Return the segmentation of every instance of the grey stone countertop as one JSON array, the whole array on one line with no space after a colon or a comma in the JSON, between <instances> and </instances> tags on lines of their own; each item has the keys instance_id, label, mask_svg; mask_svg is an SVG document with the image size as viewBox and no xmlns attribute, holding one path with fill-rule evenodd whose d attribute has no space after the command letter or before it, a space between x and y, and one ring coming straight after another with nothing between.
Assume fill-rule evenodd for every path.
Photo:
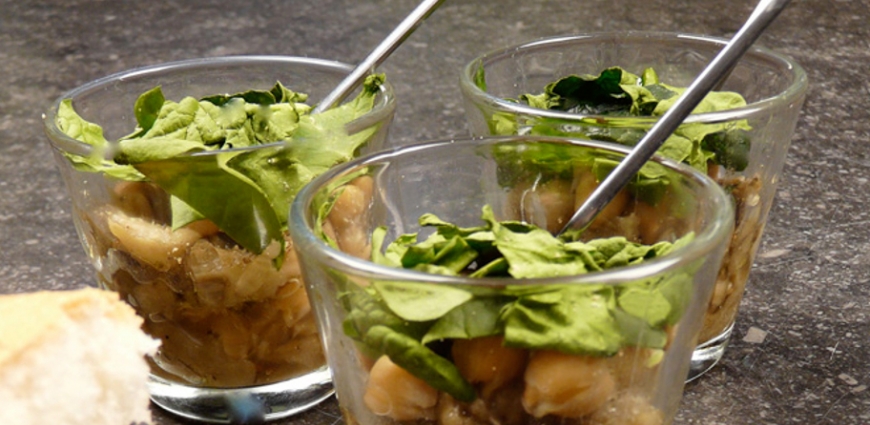
<instances>
[{"instance_id":1,"label":"grey stone countertop","mask_svg":"<svg viewBox=\"0 0 870 425\"><path fill-rule=\"evenodd\" d=\"M794 0L759 42L793 57L807 70L811 84L731 344L722 362L704 377L688 385L676 424L815 424L857 425L870 423L870 215L867 210L870 187L870 82L870 0ZM275 54L318 57L356 63L418 2L414 0L243 0L135 1L89 0L0 0L0 293L80 287L93 284L93 275L73 228L68 199L42 133L40 114L63 92L101 76L144 65L189 58L241 54ZM456 82L460 67L481 52L545 36L615 29L658 30L732 36L754 6L754 1L592 0L449 0L383 65L402 102L391 130L392 145L468 134ZM330 425L340 422L340 413L333 399L306 413L275 423ZM154 421L161 425L188 423L154 408ZM764 338L746 338L750 330L760 330Z\"/></svg>"}]
</instances>

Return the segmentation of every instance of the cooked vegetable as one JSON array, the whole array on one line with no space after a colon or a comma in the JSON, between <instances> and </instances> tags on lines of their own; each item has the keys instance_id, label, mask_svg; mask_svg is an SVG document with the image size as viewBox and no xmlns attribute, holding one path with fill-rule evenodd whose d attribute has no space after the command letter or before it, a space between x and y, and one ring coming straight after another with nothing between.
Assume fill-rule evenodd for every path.
<instances>
[{"instance_id":1,"label":"cooked vegetable","mask_svg":"<svg viewBox=\"0 0 870 425\"><path fill-rule=\"evenodd\" d=\"M371 75L366 80L362 92L353 100L319 114L311 115L312 106L306 105L307 95L291 91L279 83L267 91L254 90L230 95L209 96L199 100L187 97L177 102L166 100L159 86L142 94L133 108L139 126L131 134L116 141L106 141L99 125L85 121L76 113L70 99L60 102L57 119L58 128L69 136L90 145L93 151L89 157L66 154L78 170L103 173L114 178L132 181L150 180L172 196L172 228L176 229L201 218L208 218L243 248L259 255L274 241L283 246L289 205L302 186L334 165L351 159L376 129L347 134L345 125L370 111L384 79L383 75ZM274 147L248 151L231 149L272 144L284 141ZM207 151L228 151L217 155L199 156L189 154ZM282 256L283 249L275 251Z\"/></svg>"},{"instance_id":2,"label":"cooked vegetable","mask_svg":"<svg viewBox=\"0 0 870 425\"><path fill-rule=\"evenodd\" d=\"M491 117L490 128L495 134L520 134L567 136L612 142L630 146L636 145L658 117L664 114L686 89L662 83L653 68L646 68L639 77L618 67L604 69L599 75L569 75L547 85L542 93L521 95L516 99L508 99L536 108L590 116L579 120L563 121L553 118L532 118L498 114ZM750 142L746 132L750 127L745 120L716 123L687 123L680 126L665 142L659 151L660 155L685 163L705 172L709 161L735 171L743 171L747 166ZM746 102L739 93L714 91L708 94L692 113L718 112L745 106ZM474 80L482 90L486 90L485 76L481 66Z\"/></svg>"},{"instance_id":3,"label":"cooked vegetable","mask_svg":"<svg viewBox=\"0 0 870 425\"><path fill-rule=\"evenodd\" d=\"M461 340L482 342L494 337L504 348L504 361L515 363L508 354L517 349L552 350L571 355L606 357L615 355L624 347L635 346L661 350L667 342L666 328L679 320L686 305L687 287L692 282L691 269L651 279L615 285L519 285L506 280L504 288L462 287L394 281L378 281L362 289L349 282L343 300L348 313L345 322L345 333L356 340L368 355L385 355L413 375L458 400L468 402L475 398L474 383L490 386L490 392L514 376L498 378L484 375L463 352ZM372 236L372 260L379 264L440 274L505 277L516 279L569 276L634 264L664 255L690 240L691 234L674 243L664 242L644 246L618 237L583 242L558 239L543 229L520 222L498 222L488 206L483 209L484 226L461 228L428 214L420 218L420 225L435 227L435 233L418 243L415 234L402 235L384 249L385 229L379 228ZM440 352L438 346L443 341L452 342L454 349L453 359Z\"/></svg>"}]
</instances>

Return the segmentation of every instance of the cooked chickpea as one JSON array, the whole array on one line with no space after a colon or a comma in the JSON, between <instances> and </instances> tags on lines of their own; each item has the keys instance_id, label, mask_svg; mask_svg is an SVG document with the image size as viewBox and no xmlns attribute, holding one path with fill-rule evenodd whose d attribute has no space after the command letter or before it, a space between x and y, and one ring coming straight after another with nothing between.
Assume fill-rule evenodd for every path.
<instances>
[{"instance_id":1,"label":"cooked chickpea","mask_svg":"<svg viewBox=\"0 0 870 425\"><path fill-rule=\"evenodd\" d=\"M522 405L528 413L538 418L548 415L554 415L567 418L579 418L590 414L603 406L616 392L616 382L609 369L605 358L568 354L548 350L535 352L531 355L524 375L525 387L522 397Z\"/></svg>"},{"instance_id":2,"label":"cooked chickpea","mask_svg":"<svg viewBox=\"0 0 870 425\"><path fill-rule=\"evenodd\" d=\"M652 364L656 353L653 349L633 347L624 347L615 355L606 360L613 374L618 389L637 389L652 390L656 382L656 375L659 369L657 364Z\"/></svg>"},{"instance_id":3,"label":"cooked chickpea","mask_svg":"<svg viewBox=\"0 0 870 425\"><path fill-rule=\"evenodd\" d=\"M365 405L375 414L388 417L399 421L425 419L435 419L435 407L438 400L438 391L433 388L426 383L395 364L386 356L382 356L375 363L370 372L363 398Z\"/></svg>"},{"instance_id":4,"label":"cooked chickpea","mask_svg":"<svg viewBox=\"0 0 870 425\"><path fill-rule=\"evenodd\" d=\"M487 398L493 391L521 375L524 369L527 357L527 351L503 346L503 337L497 336L480 338L455 340L452 347L452 356L455 364L464 378L473 384L482 384L482 395Z\"/></svg>"},{"instance_id":5,"label":"cooked chickpea","mask_svg":"<svg viewBox=\"0 0 870 425\"><path fill-rule=\"evenodd\" d=\"M522 194L521 203L521 219L545 229L553 233L558 232L567 222L573 214L574 210L570 182L564 180L554 179L539 185L534 185Z\"/></svg>"},{"instance_id":6,"label":"cooked chickpea","mask_svg":"<svg viewBox=\"0 0 870 425\"><path fill-rule=\"evenodd\" d=\"M351 255L361 258L368 258L370 251L365 223L373 188L373 183L370 177L365 176L356 179L342 188L327 218L336 242L341 250ZM328 233L328 229L324 225L324 231Z\"/></svg>"},{"instance_id":7,"label":"cooked chickpea","mask_svg":"<svg viewBox=\"0 0 870 425\"><path fill-rule=\"evenodd\" d=\"M475 417L468 407L463 404L458 402L446 393L442 393L438 399L437 408L437 421L438 425L485 425L487 422L480 421Z\"/></svg>"},{"instance_id":8,"label":"cooked chickpea","mask_svg":"<svg viewBox=\"0 0 870 425\"><path fill-rule=\"evenodd\" d=\"M574 177L576 186L574 192L574 200L573 209L576 211L589 197L600 184L595 177L590 171L584 170L577 170ZM619 191L610 203L601 211L592 224L594 226L600 226L611 221L620 216L624 213L631 199L627 191L624 189Z\"/></svg>"},{"instance_id":9,"label":"cooked chickpea","mask_svg":"<svg viewBox=\"0 0 870 425\"><path fill-rule=\"evenodd\" d=\"M610 401L601 408L591 415L585 423L589 425L661 425L665 422L661 411L650 404L646 397L638 394L629 392L622 395Z\"/></svg>"},{"instance_id":10,"label":"cooked chickpea","mask_svg":"<svg viewBox=\"0 0 870 425\"><path fill-rule=\"evenodd\" d=\"M638 230L643 243L650 244L657 242L662 238L662 234L666 227L667 213L661 209L643 202L638 201L635 206L635 213L639 220Z\"/></svg>"},{"instance_id":11,"label":"cooked chickpea","mask_svg":"<svg viewBox=\"0 0 870 425\"><path fill-rule=\"evenodd\" d=\"M129 216L119 211L114 211L107 214L107 223L110 231L127 253L158 270L165 271L174 265L179 264L188 247L203 236L197 229L184 227L174 231L169 227L154 223L146 219Z\"/></svg>"}]
</instances>

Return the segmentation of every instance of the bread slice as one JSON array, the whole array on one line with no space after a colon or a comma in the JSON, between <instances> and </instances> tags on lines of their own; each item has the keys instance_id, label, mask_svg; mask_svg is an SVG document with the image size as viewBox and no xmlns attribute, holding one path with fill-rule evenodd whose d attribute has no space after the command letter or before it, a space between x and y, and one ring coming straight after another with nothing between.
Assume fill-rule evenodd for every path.
<instances>
[{"instance_id":1,"label":"bread slice","mask_svg":"<svg viewBox=\"0 0 870 425\"><path fill-rule=\"evenodd\" d=\"M147 336L140 328L142 321L130 306L120 301L117 293L90 288L73 291L52 291L0 296L0 424L33 425L125 425L133 423L150 423L149 397L146 385L149 371L144 355L155 351L159 342Z\"/></svg>"}]
</instances>

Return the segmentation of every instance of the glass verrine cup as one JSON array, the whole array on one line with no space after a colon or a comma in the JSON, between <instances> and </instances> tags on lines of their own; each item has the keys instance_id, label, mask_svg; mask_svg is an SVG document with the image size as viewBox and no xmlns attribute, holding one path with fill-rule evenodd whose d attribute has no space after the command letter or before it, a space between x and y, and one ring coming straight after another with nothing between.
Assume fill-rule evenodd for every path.
<instances>
[{"instance_id":1,"label":"glass verrine cup","mask_svg":"<svg viewBox=\"0 0 870 425\"><path fill-rule=\"evenodd\" d=\"M708 174L730 193L736 205L735 228L706 313L698 347L694 353L690 381L715 365L724 353L739 307L807 88L807 78L801 67L789 58L760 47L753 47L738 63L720 90L738 93L745 98L745 105L725 110L705 109L695 111L659 152L672 158L689 163ZM550 135L609 141L631 146L637 142L664 111L657 109L649 116L636 116L625 111L610 114L576 108L563 113L559 107L530 107L527 101L518 101L522 95L543 93L547 85L569 75L598 75L607 68L618 67L638 76L651 66L661 83L686 88L728 41L699 35L647 32L608 32L544 39L498 50L476 58L464 68L459 80L468 120L473 135L506 134Z\"/></svg>"},{"instance_id":2,"label":"glass verrine cup","mask_svg":"<svg viewBox=\"0 0 870 425\"><path fill-rule=\"evenodd\" d=\"M120 142L97 148L69 136L78 124L86 138L97 133L59 110L67 98L79 117L102 127L102 136L113 142L143 126L140 109L156 110L154 104L136 99L159 85L165 98L183 105L182 99L192 96L192 106L202 97L258 90L244 108L239 98L230 97L210 110L215 122L235 126L228 116L241 117L240 123L261 123L264 128L280 118L286 122L303 115L304 92L313 101L322 98L352 70L350 65L312 58L242 56L189 60L136 69L99 79L64 94L45 114L44 125L56 162L69 191L75 226L96 273L98 286L119 292L145 320L143 330L161 341L161 348L149 360L152 372L149 387L153 401L173 413L198 420L224 423L231 420L229 400L240 400L244 408L257 407L269 420L294 414L325 399L334 393L314 320L303 286L293 245L285 231L289 201L303 184L330 165L383 146L396 104L388 82L372 90L373 107L350 122L325 125L299 118L299 128L289 143L283 140L243 147L239 140L256 132L246 124L239 124L234 146L218 150L200 150L131 165L108 161L113 149L122 150ZM303 154L328 136L356 143L342 153L310 165ZM282 93L277 81L298 94ZM262 100L263 92L274 87L270 100ZM270 102L283 97L285 110ZM158 142L144 150L158 151Z\"/></svg>"},{"instance_id":3,"label":"glass verrine cup","mask_svg":"<svg viewBox=\"0 0 870 425\"><path fill-rule=\"evenodd\" d=\"M516 425L546 422L596 424L629 423L670 424L680 400L692 352L733 223L733 207L724 192L707 176L683 165L656 157L620 195L621 211L611 208L580 236L584 246L637 239L637 232L648 232L663 244L675 243L674 250L657 258L593 272L524 278L436 274L436 267L412 270L387 266L375 257L400 255L401 250L382 247L413 232L422 240L434 231L421 223L451 223L462 228L481 226L481 211L489 211L503 229L490 233L435 226L455 235L462 234L478 255L473 258L437 251L437 267L463 257L468 269L491 270L492 246L512 245L531 254L543 243L510 242L513 232L501 237L505 228L520 229L531 216L554 222L569 217L573 209L628 151L623 147L607 143L540 137L507 136L419 144L378 153L339 166L304 187L291 208L290 229L325 346L340 406L347 424L436 423L441 425L499 423ZM423 247L401 253L401 263L430 251ZM583 261L549 258L543 268L557 263L573 267ZM442 247L464 246L453 239ZM510 267L522 265L509 258Z\"/></svg>"}]
</instances>

